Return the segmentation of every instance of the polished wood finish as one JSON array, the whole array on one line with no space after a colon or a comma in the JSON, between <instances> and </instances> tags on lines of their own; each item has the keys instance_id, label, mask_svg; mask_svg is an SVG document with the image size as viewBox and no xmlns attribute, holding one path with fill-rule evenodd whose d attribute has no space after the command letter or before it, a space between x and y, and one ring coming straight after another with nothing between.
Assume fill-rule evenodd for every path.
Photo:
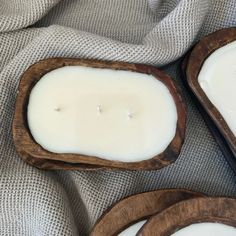
<instances>
[{"instance_id":1,"label":"polished wood finish","mask_svg":"<svg viewBox=\"0 0 236 236\"><path fill-rule=\"evenodd\" d=\"M236 199L224 198L194 198L177 203L158 214L150 218L143 226L139 231L137 235L142 236L169 236L178 230L187 226L195 223L206 222L217 222L236 227Z\"/></svg>"},{"instance_id":2,"label":"polished wood finish","mask_svg":"<svg viewBox=\"0 0 236 236\"><path fill-rule=\"evenodd\" d=\"M193 92L196 96L205 110L214 122L227 142L234 156L236 157L236 138L221 114L208 98L207 96L201 88L198 82L198 76L204 62L210 55L212 53L219 48L231 42L236 40L236 28L229 28L227 29L223 29L215 32L207 36L198 42L190 54L188 59L186 72L187 80L188 84Z\"/></svg>"},{"instance_id":3,"label":"polished wood finish","mask_svg":"<svg viewBox=\"0 0 236 236\"><path fill-rule=\"evenodd\" d=\"M129 226L139 221L140 221L160 212L166 208L180 201L201 196L201 194L185 190L179 189L170 189L168 190L159 190L137 194L123 199L114 205L109 208L100 218L95 225L91 233L91 236L109 236L116 235L125 229Z\"/></svg>"},{"instance_id":4,"label":"polished wood finish","mask_svg":"<svg viewBox=\"0 0 236 236\"><path fill-rule=\"evenodd\" d=\"M13 123L13 137L15 146L21 158L31 164L35 165L36 167L54 169L53 165L55 165L55 169L64 169L64 163L69 163L65 165L65 169L82 169L88 165L93 168L86 168L88 169L95 170L99 168L113 168L133 170L143 170L160 169L174 162L177 158L179 154L185 137L186 117L186 106L180 93L174 82L168 75L154 67L146 65L136 64L132 64L121 62L108 62L92 60L65 58L50 58L38 62L27 69L21 78L18 90ZM148 160L133 163L125 162L112 161L93 156L89 156L78 154L59 154L50 152L42 148L33 138L28 127L27 120L27 109L29 97L32 88L41 78L45 74L55 69L66 66L75 66L77 65L99 68L108 68L116 70L125 70L154 75L156 79L162 81L168 88L175 102L177 108L178 118L176 133L174 138L164 152Z\"/></svg>"}]
</instances>

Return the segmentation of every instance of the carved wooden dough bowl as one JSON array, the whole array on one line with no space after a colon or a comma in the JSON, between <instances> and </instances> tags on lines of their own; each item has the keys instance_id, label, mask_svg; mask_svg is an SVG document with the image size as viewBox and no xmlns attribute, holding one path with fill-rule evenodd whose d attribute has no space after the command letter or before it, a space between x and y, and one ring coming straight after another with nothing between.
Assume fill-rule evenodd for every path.
<instances>
[{"instance_id":1,"label":"carved wooden dough bowl","mask_svg":"<svg viewBox=\"0 0 236 236\"><path fill-rule=\"evenodd\" d=\"M152 66L137 64L132 64L120 62L110 62L91 60L67 58L50 58L38 62L27 69L21 78L18 90L13 125L13 135L15 147L21 158L30 164L34 165L39 168L52 169L82 169L91 170L115 168L121 169L136 170L146 169L147 170L162 168L174 162L177 158L180 152L184 140L186 121L186 106L176 86L171 78L163 72ZM59 154L50 152L42 148L33 138L28 127L27 120L27 108L29 97L31 90L36 83L45 74L57 68L68 66L74 66L79 65L90 67L103 68L108 68L116 70L126 70L154 75L157 79L163 82L167 86L175 102L177 110L178 117L176 133L173 139L164 152L150 159L138 162L130 163L106 160L98 157L78 154Z\"/></svg>"},{"instance_id":2,"label":"carved wooden dough bowl","mask_svg":"<svg viewBox=\"0 0 236 236\"><path fill-rule=\"evenodd\" d=\"M235 157L236 157L236 138L232 132L221 114L217 109L210 101L200 86L198 82L198 76L204 62L207 58L212 53L219 48L231 42L236 40L236 28L230 28L226 29L223 29L215 32L207 36L201 40L196 45L193 49L189 56L189 58L187 63L187 67L186 71L187 81L191 89L213 121L216 125L227 142Z\"/></svg>"},{"instance_id":3,"label":"carved wooden dough bowl","mask_svg":"<svg viewBox=\"0 0 236 236\"><path fill-rule=\"evenodd\" d=\"M197 197L202 196L201 194L181 189L171 189L167 190L159 190L137 194L128 197L123 199L114 205L109 208L100 218L95 225L90 235L93 236L109 236L116 235L125 229L129 226L139 221L146 219L151 216L160 212L170 206L178 202L188 199Z\"/></svg>"},{"instance_id":4,"label":"carved wooden dough bowl","mask_svg":"<svg viewBox=\"0 0 236 236\"><path fill-rule=\"evenodd\" d=\"M172 234L176 231L187 226L195 223L206 222L214 222L221 223L232 226L236 227L236 199L226 198L195 198L193 199L185 200L173 205L165 210L154 216L149 219L143 226L139 231L137 235L144 236L149 236L153 235L158 236L168 236Z\"/></svg>"}]
</instances>

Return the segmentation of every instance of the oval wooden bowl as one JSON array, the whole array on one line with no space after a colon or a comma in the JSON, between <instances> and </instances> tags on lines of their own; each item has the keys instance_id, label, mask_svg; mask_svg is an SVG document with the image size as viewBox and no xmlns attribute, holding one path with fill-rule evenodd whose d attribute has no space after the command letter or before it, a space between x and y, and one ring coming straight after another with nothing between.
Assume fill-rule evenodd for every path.
<instances>
[{"instance_id":1,"label":"oval wooden bowl","mask_svg":"<svg viewBox=\"0 0 236 236\"><path fill-rule=\"evenodd\" d=\"M181 189L171 189L169 190L159 190L137 194L128 197L123 199L114 205L109 208L100 218L95 225L91 233L91 236L109 236L116 235L125 229L129 226L139 221L140 221L160 212L166 208L180 201L201 196L201 194Z\"/></svg>"},{"instance_id":2,"label":"oval wooden bowl","mask_svg":"<svg viewBox=\"0 0 236 236\"><path fill-rule=\"evenodd\" d=\"M158 236L169 236L178 230L187 226L195 223L206 222L217 222L236 227L236 199L226 198L195 198L180 202L172 206L158 214L150 218L143 226L140 230L137 235L144 236L149 236L153 235Z\"/></svg>"},{"instance_id":3,"label":"oval wooden bowl","mask_svg":"<svg viewBox=\"0 0 236 236\"><path fill-rule=\"evenodd\" d=\"M69 163L68 165L70 169L79 169L84 168L96 170L98 168L115 168L133 170L144 169L149 170L162 168L170 164L176 160L180 152L184 140L186 121L186 106L176 86L173 81L168 75L154 67L146 65L136 64L132 64L121 62L110 62L91 60L67 58L51 58L42 60L28 68L22 76L19 85L13 123L13 137L15 146L22 159L40 168L48 168L53 169L53 165L55 164L57 169L64 169L63 163ZM27 107L30 93L32 88L41 78L45 74L55 69L66 66L75 66L78 65L99 68L108 68L116 70L125 70L148 74L152 74L157 79L163 82L169 90L176 104L178 117L176 133L173 139L164 152L150 159L134 163L113 161L102 159L98 157L78 154L59 154L50 152L42 148L33 138L28 127L27 120ZM44 162L48 162L45 165Z\"/></svg>"},{"instance_id":4,"label":"oval wooden bowl","mask_svg":"<svg viewBox=\"0 0 236 236\"><path fill-rule=\"evenodd\" d=\"M188 84L193 92L196 96L205 110L209 115L220 131L223 136L227 142L235 157L236 157L236 138L229 127L221 114L208 98L207 96L201 88L198 82L198 76L204 62L210 54L219 48L231 42L236 40L236 28L229 28L227 29L223 29L215 32L207 36L201 40L196 45L193 49L189 56L187 64L186 72L187 80Z\"/></svg>"}]
</instances>

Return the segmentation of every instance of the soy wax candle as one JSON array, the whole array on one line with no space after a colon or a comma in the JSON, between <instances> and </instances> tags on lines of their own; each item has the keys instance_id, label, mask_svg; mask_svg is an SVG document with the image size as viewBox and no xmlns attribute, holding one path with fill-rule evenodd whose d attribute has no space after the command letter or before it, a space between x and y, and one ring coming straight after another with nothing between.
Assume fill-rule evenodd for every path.
<instances>
[{"instance_id":1,"label":"soy wax candle","mask_svg":"<svg viewBox=\"0 0 236 236\"><path fill-rule=\"evenodd\" d=\"M210 223L206 222L208 223L199 223L193 224L181 229L172 235L173 236L200 236L198 235L205 236L235 236L236 234L236 228L226 225L219 223Z\"/></svg>"},{"instance_id":2,"label":"soy wax candle","mask_svg":"<svg viewBox=\"0 0 236 236\"><path fill-rule=\"evenodd\" d=\"M207 222L203 223L196 223L185 227L177 231L170 236L200 236L198 235L205 236L235 236L236 234L236 228L226 225L219 223L214 223ZM130 226L119 234L117 235L120 236L135 236L141 228L141 227L148 221L144 220ZM155 233L158 234L158 232Z\"/></svg>"},{"instance_id":3,"label":"soy wax candle","mask_svg":"<svg viewBox=\"0 0 236 236\"><path fill-rule=\"evenodd\" d=\"M95 68L79 66L67 66L53 70L44 75L32 89L29 99L27 115L28 123L30 131L35 141L45 149L51 152L58 153L77 153L85 155L94 156L110 160L129 162L135 162L148 159L164 151L172 140L175 135L177 122L177 112L174 100L167 87L153 76L141 73L119 70Z\"/></svg>"}]
</instances>

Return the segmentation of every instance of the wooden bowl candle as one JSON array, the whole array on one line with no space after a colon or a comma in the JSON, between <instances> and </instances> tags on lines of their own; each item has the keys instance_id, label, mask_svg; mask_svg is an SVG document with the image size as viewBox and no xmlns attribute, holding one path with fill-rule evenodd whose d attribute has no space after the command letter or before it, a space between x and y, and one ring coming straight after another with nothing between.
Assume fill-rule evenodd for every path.
<instances>
[{"instance_id":1,"label":"wooden bowl candle","mask_svg":"<svg viewBox=\"0 0 236 236\"><path fill-rule=\"evenodd\" d=\"M163 72L151 66L118 62L106 62L91 60L60 58L52 58L38 62L25 71L20 81L13 124L13 137L16 148L21 157L28 162L39 167L53 169L53 165L57 163L57 169L66 164L68 168L80 169L84 164L87 169L107 168L136 169L159 169L175 161L179 154L184 140L186 117L186 111L184 102L172 79Z\"/></svg>"},{"instance_id":2,"label":"wooden bowl candle","mask_svg":"<svg viewBox=\"0 0 236 236\"><path fill-rule=\"evenodd\" d=\"M154 235L157 236L171 236L169 235L178 236L195 236L199 235L206 236L212 235L219 236L231 236L236 235L236 199L224 198L194 198L177 203L156 215L150 218L144 226L140 230L137 235L148 236Z\"/></svg>"},{"instance_id":3,"label":"wooden bowl candle","mask_svg":"<svg viewBox=\"0 0 236 236\"><path fill-rule=\"evenodd\" d=\"M102 215L95 225L92 231L91 236L110 236L119 234L123 236L128 236L135 235L138 230L145 221L151 216L160 212L170 206L178 202L188 199L197 197L202 196L201 194L181 189L171 189L167 190L159 190L137 194L128 197L123 199L112 206ZM137 223L134 225L132 224Z\"/></svg>"},{"instance_id":4,"label":"wooden bowl candle","mask_svg":"<svg viewBox=\"0 0 236 236\"><path fill-rule=\"evenodd\" d=\"M187 80L190 87L204 108L216 125L227 142L234 156L236 157L236 79L236 69L235 65L236 59L236 28L231 28L227 29L223 29L209 35L196 44L189 56L186 72Z\"/></svg>"}]
</instances>

